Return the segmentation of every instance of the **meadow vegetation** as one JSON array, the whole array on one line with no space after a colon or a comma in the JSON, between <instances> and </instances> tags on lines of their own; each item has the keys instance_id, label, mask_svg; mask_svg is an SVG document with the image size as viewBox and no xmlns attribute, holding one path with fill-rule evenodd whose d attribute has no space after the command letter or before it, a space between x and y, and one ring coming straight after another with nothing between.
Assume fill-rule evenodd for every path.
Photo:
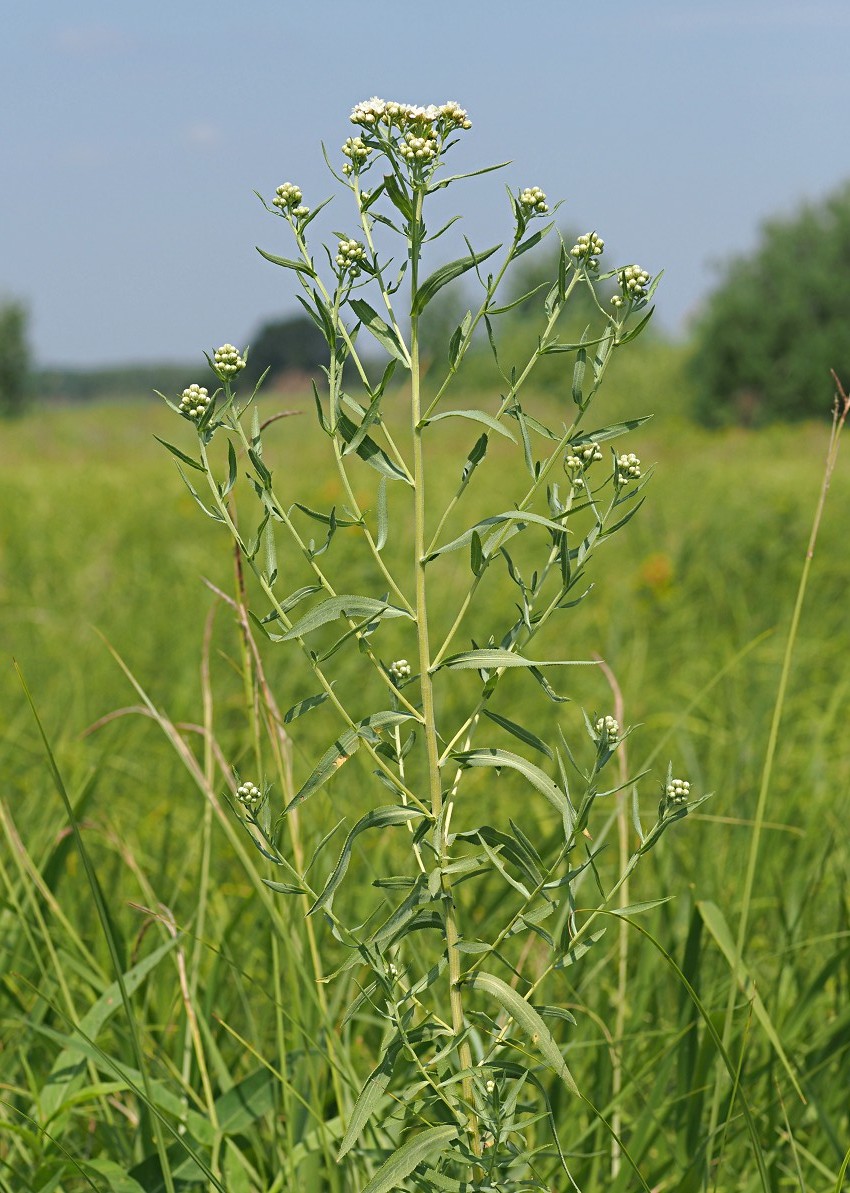
<instances>
[{"instance_id":1,"label":"meadow vegetation","mask_svg":"<svg viewBox=\"0 0 850 1193\"><path fill-rule=\"evenodd\" d=\"M847 464L836 472L800 623L800 575L824 472L827 423L709 433L690 422L689 352L650 335L628 343L653 288L636 265L599 276L595 233L561 249L538 341L521 319L505 319L497 360L486 352L498 280L479 274L481 310L462 319L442 360L419 317L438 288L495 253L492 249L419 277L426 197L451 182L434 173L468 116L453 102L427 110L373 100L357 106L338 182L352 191L364 241L340 235L327 291L304 238L313 216L291 182L272 201L294 235L299 260L266 257L294 272L331 354L323 392L239 398L240 352L226 344L208 361L222 387L212 396L195 382L165 408L125 402L35 411L2 430L0 473L0 632L16 664L1 673L3 789L0 813L0 1190L227 1193L562 1190L841 1190L850 1160L845 1072L850 1029L850 865L845 718ZM547 196L529 187L509 194L514 228L505 265L542 239ZM590 351L552 338L556 315L575 290L601 322ZM343 309L372 334L408 381L364 367ZM379 222L408 242L396 287L371 238ZM466 359L463 379L438 427L439 375ZM530 352L541 359L531 382L503 365ZM375 190L360 189L373 159L391 168ZM431 502L458 492L436 530ZM178 484L157 438L179 459L187 485ZM394 315L404 280L409 322ZM379 293L388 324L361 295Z\"/></svg>"},{"instance_id":2,"label":"meadow vegetation","mask_svg":"<svg viewBox=\"0 0 850 1193\"><path fill-rule=\"evenodd\" d=\"M181 945L216 1095L281 1063L276 1044L286 1041L293 1083L327 1082L313 996L285 965L279 1007L269 969L269 933L243 862L162 733L148 717L127 714L84 733L96 721L140 701L103 642L108 641L174 723L203 722L204 617L216 609L209 665L216 691L216 731L223 750L238 763L246 739L235 623L202 579L232 591L232 563L213 524L199 524L190 497L166 482L156 434L170 433L170 413L152 406L103 405L35 414L5 430L0 451L3 508L0 639L19 662L44 720L109 902L115 935L128 968L171 938L156 916L166 907L185 934ZM649 367L642 381L658 413L639 438L642 457L657 464L651 499L612 559L596 557L594 598L575 611L569 637L581 654L602 654L621 684L628 723L644 725L629 744L638 766L649 742L664 739L696 785L717 795L683 834L669 836L640 877L635 898L676 895L645 920L721 1021L730 969L700 910L712 902L733 926L781 653L821 472L825 433L823 424L707 434L678 418L680 388L655 387ZM752 980L740 992L742 1084L754 1109L775 1189L837 1188L849 1130L844 1082L850 1041L847 818L850 763L845 746L848 563L842 529L850 485L846 457L834 481L804 616L775 771L747 961ZM149 1122L115 1066L134 1067L126 1023L119 1010L95 1028L79 1053L88 1070L66 1099L44 1106L51 1068L115 976L18 677L7 664L0 675L3 716L2 1096L1 1189L161 1188L138 1168L153 1151ZM641 1123L644 1171L672 1189L701 1145L717 1058L674 974L643 950L629 975L626 1118ZM187 1060L187 1008L173 952L132 998L144 1051L171 1121L204 1107L196 1063ZM227 1189L288 1188L279 1174L294 1131L322 1152L306 1110L285 1122L273 1081L235 1124L222 1156ZM607 1027L613 1017L613 988L596 989L592 973L563 993L565 1005L594 1008L569 1062L580 1081L610 1089ZM303 413L279 423L273 452L320 503L335 496L306 396L286 403ZM724 1136L720 1189L760 1188L741 1120L733 1115ZM807 1100L802 1103L749 1007L754 988L759 991ZM643 412L637 379L611 373L602 417ZM292 733L295 766L303 768L324 743L321 728L304 717ZM308 694L290 684L287 665L270 649L265 666L281 707ZM575 700L593 708L609 703L601 677L582 672ZM608 1142L591 1134L580 1145L599 1181L608 1169ZM370 1070L372 1041L351 1041L360 1076ZM543 394L539 406L555 417L554 398ZM208 849L210 880L198 889ZM136 1169L136 1186L115 1175ZM332 824L333 798L322 814Z\"/></svg>"}]
</instances>

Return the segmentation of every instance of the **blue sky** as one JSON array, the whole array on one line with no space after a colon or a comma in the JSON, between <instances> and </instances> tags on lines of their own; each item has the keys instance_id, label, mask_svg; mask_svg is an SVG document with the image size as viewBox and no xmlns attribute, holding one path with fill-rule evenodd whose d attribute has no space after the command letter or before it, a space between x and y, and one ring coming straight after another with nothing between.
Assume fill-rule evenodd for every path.
<instances>
[{"instance_id":1,"label":"blue sky","mask_svg":"<svg viewBox=\"0 0 850 1193\"><path fill-rule=\"evenodd\" d=\"M4 161L0 231L0 295L22 298L30 307L33 346L40 364L189 359L226 339L242 345L262 321L294 309L292 276L262 261L254 245L285 253L284 225L264 213L253 192L271 195L280 181L296 181L311 206L334 190L321 157L320 141L337 157L353 103L373 95L425 104L454 98L468 109L474 125L455 152L453 168L470 169L510 157L503 181L512 186L540 185L551 198L567 200L559 214L566 227L600 232L612 264L636 261L652 272L667 270L658 296L658 318L674 334L683 331L716 277L713 264L754 246L761 221L823 196L850 176L850 4L845 0L670 0L514 3L434 0L425 5L193 0L59 3L14 4L0 49L0 127ZM464 214L464 230L479 247L497 242L508 225L504 189L493 176L452 192ZM350 216L340 195L326 228L346 227Z\"/></svg>"}]
</instances>

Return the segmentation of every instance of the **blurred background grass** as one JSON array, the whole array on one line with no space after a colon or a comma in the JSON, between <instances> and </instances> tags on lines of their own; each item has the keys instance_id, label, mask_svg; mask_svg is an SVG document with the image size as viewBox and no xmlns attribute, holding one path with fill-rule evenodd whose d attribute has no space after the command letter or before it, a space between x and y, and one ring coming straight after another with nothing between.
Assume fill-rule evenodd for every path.
<instances>
[{"instance_id":1,"label":"blurred background grass","mask_svg":"<svg viewBox=\"0 0 850 1193\"><path fill-rule=\"evenodd\" d=\"M203 579L232 591L232 562L222 529L202 517L154 435L191 447L184 425L159 404L102 402L79 408L42 408L1 429L0 466L0 641L25 674L83 820L129 963L137 954L145 929L131 902L167 904L180 925L194 922L202 849L203 802L165 741L148 719L121 717L86 735L88 725L137 699L104 643L108 640L152 697L176 722L200 722L203 621L215 602ZM628 723L641 726L629 740L632 770L667 736L654 773L661 779L669 756L695 792L717 793L703 814L668 835L637 876L632 897L679 896L650 919L667 947L681 958L695 930L694 900L715 900L733 926L785 636L819 486L827 437L826 422L709 432L690 423L684 349L648 339L612 368L593 415L593 426L654 411L654 419L622 444L657 469L640 515L594 559L589 572L595 591L555 627L557 653L575 658L603 655L622 686ZM846 1134L847 1110L836 1083L848 1050L850 855L845 829L850 803L850 756L846 748L848 670L846 510L850 496L850 464L845 453L833 483L803 622L779 748L752 922L750 966L813 1103L791 1109L798 1138L831 1173ZM30 855L50 871L50 888L105 972L109 968L76 855L61 842L66 825L18 679L8 664L0 670L2 797ZM261 1053L275 1025L262 916L228 844L214 824L204 1010L237 1026ZM307 394L263 399L264 415L283 407L303 412L272 427L266 455L289 497L325 510L339 498ZM46 973L7 935L0 1054L10 1084L49 1064L56 1048L20 1022L35 1011L27 981L44 982ZM219 607L211 662L219 739L228 758L239 766L248 748L231 614ZM606 712L612 698L595 667L559 673L557 685L576 701L539 714L560 719L568 736L580 734L579 707ZM631 1029L641 1041L659 1013L678 1021L680 995L656 968L652 980L638 978ZM296 780L302 781L337 731L324 709L292 725ZM456 419L442 424L431 492L447 491L476 435ZM168 1048L178 1010L168 983L147 995L142 1014L153 1056ZM265 644L268 674L282 709L313 691L286 650ZM780 1150L774 1062L753 1043L752 1079L763 1082L767 1139ZM313 801L316 834L334 821L368 770L357 758L345 789L328 788ZM511 506L499 466L481 468L468 513ZM724 964L705 942L701 995L719 1011L725 1002ZM331 551L338 591L366 591L341 531ZM551 426L570 416L546 385L526 407ZM355 860L346 891L382 869L384 842ZM594 968L570 989L569 998L598 1005ZM525 721L521 683L501 711ZM466 553L456 553L446 575L467 574ZM7 837L0 854L9 873L15 841ZM386 659L408 652L401 638L387 645ZM98 984L80 972L80 1002ZM117 1146L138 1161L139 1143ZM237 1071L247 1055L237 1048L230 1059ZM824 965L826 974L814 992L811 979Z\"/></svg>"}]
</instances>

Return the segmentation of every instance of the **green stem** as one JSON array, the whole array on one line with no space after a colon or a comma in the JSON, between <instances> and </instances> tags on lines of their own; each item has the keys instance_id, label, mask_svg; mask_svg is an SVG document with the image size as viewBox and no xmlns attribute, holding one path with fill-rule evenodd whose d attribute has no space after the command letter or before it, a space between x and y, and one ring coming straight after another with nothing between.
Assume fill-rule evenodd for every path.
<instances>
[{"instance_id":1,"label":"green stem","mask_svg":"<svg viewBox=\"0 0 850 1193\"><path fill-rule=\"evenodd\" d=\"M437 823L442 840L438 843L438 866L443 864L447 847L445 825L440 823L443 806L438 737L436 725L428 624L425 542L426 489L421 412L421 383L419 353L418 316L413 313L411 321L411 418L413 442L414 513L414 562L416 585L416 613L421 696L432 816ZM450 878L443 869L441 877L444 931L446 944L452 1027L456 1037L460 1039L458 1057L460 1068L466 1071L472 1068L471 1048L465 1037L465 1020L461 987L461 958L457 947L460 939L456 907ZM424 192L418 188L411 232L411 308L417 288ZM462 1079L463 1098L469 1108L467 1118L473 1153L480 1157L482 1150L477 1117L474 1110L474 1089L471 1075Z\"/></svg>"}]
</instances>

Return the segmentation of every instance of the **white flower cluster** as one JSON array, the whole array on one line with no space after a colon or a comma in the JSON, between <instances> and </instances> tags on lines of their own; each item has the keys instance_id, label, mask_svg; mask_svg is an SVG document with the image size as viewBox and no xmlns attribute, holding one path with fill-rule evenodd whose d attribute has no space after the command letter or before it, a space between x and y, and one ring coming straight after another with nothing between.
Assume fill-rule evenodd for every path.
<instances>
[{"instance_id":1,"label":"white flower cluster","mask_svg":"<svg viewBox=\"0 0 850 1193\"><path fill-rule=\"evenodd\" d=\"M276 194L272 203L283 211L288 210L296 217L303 217L309 214L309 208L301 204L302 198L302 190L294 184L287 182L276 188Z\"/></svg>"},{"instance_id":2,"label":"white flower cluster","mask_svg":"<svg viewBox=\"0 0 850 1193\"><path fill-rule=\"evenodd\" d=\"M601 449L597 443L590 442L582 445L573 445L570 453L565 459L565 465L568 469L583 470L592 463L603 458Z\"/></svg>"},{"instance_id":3,"label":"white flower cluster","mask_svg":"<svg viewBox=\"0 0 850 1193\"><path fill-rule=\"evenodd\" d=\"M181 412L194 419L199 419L205 412L209 405L211 400L207 389L194 382L182 392L179 408Z\"/></svg>"},{"instance_id":4,"label":"white flower cluster","mask_svg":"<svg viewBox=\"0 0 850 1193\"><path fill-rule=\"evenodd\" d=\"M255 810L261 799L261 792L252 782L245 782L238 787L236 793L236 799L249 811Z\"/></svg>"},{"instance_id":5,"label":"white flower cluster","mask_svg":"<svg viewBox=\"0 0 850 1193\"><path fill-rule=\"evenodd\" d=\"M360 272L360 263L365 259L366 250L364 245L352 239L343 238L339 241L336 262L342 272L349 271L352 277L358 276Z\"/></svg>"},{"instance_id":6,"label":"white flower cluster","mask_svg":"<svg viewBox=\"0 0 850 1193\"><path fill-rule=\"evenodd\" d=\"M544 214L548 212L548 206L546 202L546 194L537 186L523 189L519 195L519 202L531 215L538 214Z\"/></svg>"},{"instance_id":7,"label":"white flower cluster","mask_svg":"<svg viewBox=\"0 0 850 1193\"><path fill-rule=\"evenodd\" d=\"M411 130L421 135L432 129L444 137L453 129L470 129L471 125L467 112L454 101L449 101L441 105L431 105L424 107L373 97L356 105L350 115L351 122L367 129L373 129L382 123L403 132Z\"/></svg>"},{"instance_id":8,"label":"white flower cluster","mask_svg":"<svg viewBox=\"0 0 850 1193\"><path fill-rule=\"evenodd\" d=\"M620 727L618 721L613 717L609 715L597 719L595 726L596 731L600 738L605 738L610 742L614 742L619 738L620 732Z\"/></svg>"},{"instance_id":9,"label":"white flower cluster","mask_svg":"<svg viewBox=\"0 0 850 1193\"><path fill-rule=\"evenodd\" d=\"M404 133L404 139L398 143L398 153L409 162L427 162L433 160L437 155L438 151L437 138L432 135L425 135L421 136L412 131Z\"/></svg>"},{"instance_id":10,"label":"white flower cluster","mask_svg":"<svg viewBox=\"0 0 850 1193\"><path fill-rule=\"evenodd\" d=\"M389 668L389 674L393 681L398 684L409 678L413 672L407 659L402 658L394 661Z\"/></svg>"},{"instance_id":11,"label":"white flower cluster","mask_svg":"<svg viewBox=\"0 0 850 1193\"><path fill-rule=\"evenodd\" d=\"M589 270L596 270L598 266L598 257L604 252L604 242L595 232L579 236L576 243L570 251L573 258L578 262L583 261Z\"/></svg>"},{"instance_id":12,"label":"white flower cluster","mask_svg":"<svg viewBox=\"0 0 850 1193\"><path fill-rule=\"evenodd\" d=\"M367 146L361 137L348 137L342 147L342 154L349 158L350 162L343 165L342 170L343 174L349 175L363 162L368 158L372 151L371 147Z\"/></svg>"},{"instance_id":13,"label":"white flower cluster","mask_svg":"<svg viewBox=\"0 0 850 1193\"><path fill-rule=\"evenodd\" d=\"M687 803L690 790L690 782L680 779L672 779L665 789L665 795L668 803L672 805L682 805Z\"/></svg>"},{"instance_id":14,"label":"white flower cluster","mask_svg":"<svg viewBox=\"0 0 850 1193\"><path fill-rule=\"evenodd\" d=\"M246 365L246 361L235 347L231 343L226 343L215 350L213 364L214 370L222 380L227 381L232 379Z\"/></svg>"},{"instance_id":15,"label":"white flower cluster","mask_svg":"<svg viewBox=\"0 0 850 1193\"><path fill-rule=\"evenodd\" d=\"M611 300L612 304L616 307L622 306L624 298L630 301L637 302L646 298L647 288L650 281L650 273L633 264L618 271L618 278L623 294L614 296Z\"/></svg>"},{"instance_id":16,"label":"white flower cluster","mask_svg":"<svg viewBox=\"0 0 850 1193\"><path fill-rule=\"evenodd\" d=\"M621 484L625 484L631 481L640 479L641 475L640 459L633 453L620 455L617 459L617 467L619 475L619 480Z\"/></svg>"}]
</instances>

